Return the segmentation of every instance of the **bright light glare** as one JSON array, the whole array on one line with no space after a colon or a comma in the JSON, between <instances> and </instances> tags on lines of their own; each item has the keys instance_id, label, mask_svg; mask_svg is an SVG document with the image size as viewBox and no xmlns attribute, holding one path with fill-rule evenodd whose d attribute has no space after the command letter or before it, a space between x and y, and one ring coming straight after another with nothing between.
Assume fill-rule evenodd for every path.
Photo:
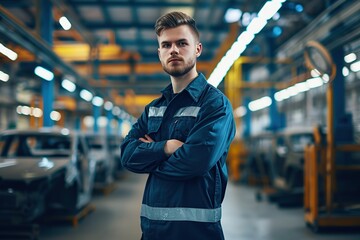
<instances>
[{"instance_id":1,"label":"bright light glare","mask_svg":"<svg viewBox=\"0 0 360 240\"><path fill-rule=\"evenodd\" d=\"M230 8L228 9L227 10L225 14L225 18L224 16L226 22L228 23L232 23L237 22L240 20L242 13L243 12L239 9Z\"/></svg>"},{"instance_id":2,"label":"bright light glare","mask_svg":"<svg viewBox=\"0 0 360 240\"><path fill-rule=\"evenodd\" d=\"M109 101L106 101L104 104L104 109L108 111L112 110L113 106L113 103Z\"/></svg>"},{"instance_id":3,"label":"bright light glare","mask_svg":"<svg viewBox=\"0 0 360 240\"><path fill-rule=\"evenodd\" d=\"M92 100L92 104L99 107L103 105L104 101L103 98L99 97L100 96L95 96Z\"/></svg>"},{"instance_id":4,"label":"bright light glare","mask_svg":"<svg viewBox=\"0 0 360 240\"><path fill-rule=\"evenodd\" d=\"M358 62L355 62L352 64L350 66L351 71L356 72L360 71L360 61L356 61Z\"/></svg>"},{"instance_id":5,"label":"bright light glare","mask_svg":"<svg viewBox=\"0 0 360 240\"><path fill-rule=\"evenodd\" d=\"M2 81L7 82L9 79L9 75L1 71L0 72L0 81Z\"/></svg>"},{"instance_id":6,"label":"bright light glare","mask_svg":"<svg viewBox=\"0 0 360 240\"><path fill-rule=\"evenodd\" d=\"M241 33L237 40L239 42L245 45L247 45L254 39L255 35L253 33L246 31L245 31Z\"/></svg>"},{"instance_id":7,"label":"bright light glare","mask_svg":"<svg viewBox=\"0 0 360 240\"><path fill-rule=\"evenodd\" d=\"M302 82L295 84L295 88L296 88L298 92L305 92L309 90L310 89L307 83L308 82Z\"/></svg>"},{"instance_id":8,"label":"bright light glare","mask_svg":"<svg viewBox=\"0 0 360 240\"><path fill-rule=\"evenodd\" d=\"M45 80L49 81L53 80L54 76L54 74L50 71L40 66L37 66L34 71L35 74L40 77L44 79Z\"/></svg>"},{"instance_id":9,"label":"bright light glare","mask_svg":"<svg viewBox=\"0 0 360 240\"><path fill-rule=\"evenodd\" d=\"M306 81L307 84L309 88L315 88L323 85L324 82L323 81L320 77L315 77L317 78L311 78L307 80Z\"/></svg>"},{"instance_id":10,"label":"bright light glare","mask_svg":"<svg viewBox=\"0 0 360 240\"><path fill-rule=\"evenodd\" d=\"M280 9L282 5L281 2L277 1L267 1L259 12L258 15L259 18L264 18L262 19L268 20L274 16L276 12Z\"/></svg>"},{"instance_id":11,"label":"bright light glare","mask_svg":"<svg viewBox=\"0 0 360 240\"><path fill-rule=\"evenodd\" d=\"M349 54L344 57L344 61L347 63L350 63L356 60L356 58L357 58L355 53L351 53Z\"/></svg>"},{"instance_id":12,"label":"bright light glare","mask_svg":"<svg viewBox=\"0 0 360 240\"><path fill-rule=\"evenodd\" d=\"M349 74L349 70L345 65L342 70L342 73L344 77L347 77Z\"/></svg>"},{"instance_id":13,"label":"bright light glare","mask_svg":"<svg viewBox=\"0 0 360 240\"><path fill-rule=\"evenodd\" d=\"M18 55L17 53L6 47L2 44L0 42L0 53L4 54L6 56L13 61L15 61L17 59Z\"/></svg>"},{"instance_id":14,"label":"bright light glare","mask_svg":"<svg viewBox=\"0 0 360 240\"><path fill-rule=\"evenodd\" d=\"M71 27L72 26L69 20L64 16L62 16L59 20L60 25L62 26L64 30L69 30Z\"/></svg>"},{"instance_id":15,"label":"bright light glare","mask_svg":"<svg viewBox=\"0 0 360 240\"><path fill-rule=\"evenodd\" d=\"M208 79L208 83L216 87L220 84L227 72L231 67L236 60L245 50L247 45L254 39L255 35L254 33L260 31L266 24L267 21L275 15L282 5L286 0L275 0L266 2L262 9L258 13L257 17L254 18L255 22L254 23L250 22L251 27L246 31L242 32L236 41L217 65L213 71ZM244 12L243 17L243 21L248 14ZM235 53L229 53L235 50ZM249 19L251 18L249 15ZM265 24L264 26L261 25Z\"/></svg>"},{"instance_id":16,"label":"bright light glare","mask_svg":"<svg viewBox=\"0 0 360 240\"><path fill-rule=\"evenodd\" d=\"M50 114L50 116L51 120L55 121L59 121L61 118L61 114L60 113L56 111L52 111Z\"/></svg>"},{"instance_id":17,"label":"bright light glare","mask_svg":"<svg viewBox=\"0 0 360 240\"><path fill-rule=\"evenodd\" d=\"M63 88L70 92L74 92L76 89L76 85L74 83L67 79L64 79L61 84Z\"/></svg>"},{"instance_id":18,"label":"bright light glare","mask_svg":"<svg viewBox=\"0 0 360 240\"><path fill-rule=\"evenodd\" d=\"M261 98L250 102L248 106L251 111L256 111L267 107L271 105L272 103L272 101L270 97L266 96Z\"/></svg>"},{"instance_id":19,"label":"bright light glare","mask_svg":"<svg viewBox=\"0 0 360 240\"><path fill-rule=\"evenodd\" d=\"M247 112L246 108L243 106L241 106L239 107L234 110L234 114L235 116L240 118L241 117L245 116Z\"/></svg>"},{"instance_id":20,"label":"bright light glare","mask_svg":"<svg viewBox=\"0 0 360 240\"><path fill-rule=\"evenodd\" d=\"M88 102L92 100L93 96L93 94L87 90L86 89L82 89L84 90L81 90L80 95L80 97L86 101L88 101Z\"/></svg>"},{"instance_id":21,"label":"bright light glare","mask_svg":"<svg viewBox=\"0 0 360 240\"><path fill-rule=\"evenodd\" d=\"M248 25L246 30L250 33L255 35L256 34L260 32L265 26L267 23L267 21L266 20L262 18L257 17L253 19L249 25Z\"/></svg>"}]
</instances>

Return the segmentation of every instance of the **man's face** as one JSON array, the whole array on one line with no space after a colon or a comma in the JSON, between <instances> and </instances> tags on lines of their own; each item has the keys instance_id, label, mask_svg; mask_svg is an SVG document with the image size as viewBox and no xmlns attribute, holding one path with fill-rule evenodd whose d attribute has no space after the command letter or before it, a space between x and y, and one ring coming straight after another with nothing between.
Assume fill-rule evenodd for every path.
<instances>
[{"instance_id":1,"label":"man's face","mask_svg":"<svg viewBox=\"0 0 360 240\"><path fill-rule=\"evenodd\" d=\"M196 59L201 54L202 46L198 41L195 36L190 27L186 25L182 25L174 28L163 30L158 38L159 45L158 52L159 58L165 72L174 77L178 77L182 76L186 74L195 67Z\"/></svg>"}]
</instances>

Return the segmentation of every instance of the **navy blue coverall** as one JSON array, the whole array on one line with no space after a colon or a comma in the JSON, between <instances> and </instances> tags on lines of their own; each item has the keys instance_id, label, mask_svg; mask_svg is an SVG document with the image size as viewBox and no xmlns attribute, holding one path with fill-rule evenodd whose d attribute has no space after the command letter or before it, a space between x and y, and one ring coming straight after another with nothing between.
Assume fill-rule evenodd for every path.
<instances>
[{"instance_id":1,"label":"navy blue coverall","mask_svg":"<svg viewBox=\"0 0 360 240\"><path fill-rule=\"evenodd\" d=\"M150 103L124 140L121 146L123 166L132 172L149 174L144 193L141 211L141 227L143 232L142 239L147 240L185 240L197 240L224 239L221 223L221 204L224 197L227 181L226 158L230 144L235 134L235 125L230 102L221 91L207 83L203 75L199 74L184 90L174 96L171 84L162 91L162 96ZM169 157L165 155L164 146L168 139L176 139L185 143ZM146 133L155 141L148 144L137 139L145 136Z\"/></svg>"}]
</instances>

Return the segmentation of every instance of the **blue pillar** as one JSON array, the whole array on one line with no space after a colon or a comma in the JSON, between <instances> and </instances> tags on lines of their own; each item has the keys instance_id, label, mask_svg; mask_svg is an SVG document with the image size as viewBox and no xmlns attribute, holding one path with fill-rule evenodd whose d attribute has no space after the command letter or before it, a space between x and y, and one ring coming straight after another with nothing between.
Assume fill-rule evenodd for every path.
<instances>
[{"instance_id":1,"label":"blue pillar","mask_svg":"<svg viewBox=\"0 0 360 240\"><path fill-rule=\"evenodd\" d=\"M93 105L93 112L94 124L93 129L95 134L96 133L99 131L98 125L97 121L98 123L98 119L100 116L100 107Z\"/></svg>"},{"instance_id":2,"label":"blue pillar","mask_svg":"<svg viewBox=\"0 0 360 240\"><path fill-rule=\"evenodd\" d=\"M78 115L75 119L75 127L74 125L75 130L79 130L77 131L81 130L81 120L79 116Z\"/></svg>"},{"instance_id":3,"label":"blue pillar","mask_svg":"<svg viewBox=\"0 0 360 240\"><path fill-rule=\"evenodd\" d=\"M53 32L53 24L52 5L51 1L47 0L41 0L40 11L40 34L43 40L51 46L53 45L53 40L52 36ZM51 112L53 111L54 93L54 80L50 81L42 80L42 86L43 108L43 127L52 127L54 124L50 117ZM51 71L53 69L45 63L42 63L42 66Z\"/></svg>"},{"instance_id":4,"label":"blue pillar","mask_svg":"<svg viewBox=\"0 0 360 240\"><path fill-rule=\"evenodd\" d=\"M92 53L93 59L93 76L94 80L99 80L99 70L98 72L99 66L99 58L98 49L91 49L96 52L94 52ZM93 108L94 127L94 132L97 133L98 131L98 125L97 121L101 114L100 109L101 108L94 105Z\"/></svg>"},{"instance_id":5,"label":"blue pillar","mask_svg":"<svg viewBox=\"0 0 360 240\"><path fill-rule=\"evenodd\" d=\"M107 134L111 134L112 133L111 124L113 117L112 111L110 110L108 111L107 112L107 118L108 122L106 130L107 130Z\"/></svg>"},{"instance_id":6,"label":"blue pillar","mask_svg":"<svg viewBox=\"0 0 360 240\"><path fill-rule=\"evenodd\" d=\"M335 66L336 64L337 70L336 75L332 83L333 85L333 97L334 95L333 104L333 109L334 131L334 135L335 143L350 143L354 141L353 130L352 115L345 112L346 107L345 102L346 102L345 91L345 83L343 75L341 70L345 64L344 63L344 51L342 46L332 49L331 53Z\"/></svg>"},{"instance_id":7,"label":"blue pillar","mask_svg":"<svg viewBox=\"0 0 360 240\"><path fill-rule=\"evenodd\" d=\"M122 136L123 126L122 128L123 121L120 117L118 120L118 135Z\"/></svg>"},{"instance_id":8,"label":"blue pillar","mask_svg":"<svg viewBox=\"0 0 360 240\"><path fill-rule=\"evenodd\" d=\"M274 132L283 127L282 120L283 120L278 110L277 103L275 99L274 94L276 93L276 89L274 88L270 88L268 92L270 97L272 101L272 103L269 107L269 113L270 123L268 127L269 130L274 131ZM274 43L275 39L272 37L267 37L268 49L268 57L270 58L270 62L267 67L268 67L270 77L276 70L276 66L274 62L275 52L274 53L275 48L275 44Z\"/></svg>"}]
</instances>

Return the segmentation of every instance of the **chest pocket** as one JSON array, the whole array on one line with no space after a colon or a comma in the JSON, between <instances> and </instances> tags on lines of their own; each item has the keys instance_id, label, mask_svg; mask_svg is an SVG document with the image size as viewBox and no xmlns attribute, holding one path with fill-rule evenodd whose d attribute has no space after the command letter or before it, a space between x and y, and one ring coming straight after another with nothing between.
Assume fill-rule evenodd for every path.
<instances>
[{"instance_id":1,"label":"chest pocket","mask_svg":"<svg viewBox=\"0 0 360 240\"><path fill-rule=\"evenodd\" d=\"M190 107L185 107L178 110L178 112L174 115L170 129L172 129L171 136L171 138L177 139L183 142L185 142L189 134L189 133L194 126L199 112L200 111L200 107L192 106L188 106Z\"/></svg>"},{"instance_id":2,"label":"chest pocket","mask_svg":"<svg viewBox=\"0 0 360 240\"><path fill-rule=\"evenodd\" d=\"M148 124L148 134L154 133L158 132L159 129L162 121L162 117L151 117L150 119L149 117Z\"/></svg>"}]
</instances>

